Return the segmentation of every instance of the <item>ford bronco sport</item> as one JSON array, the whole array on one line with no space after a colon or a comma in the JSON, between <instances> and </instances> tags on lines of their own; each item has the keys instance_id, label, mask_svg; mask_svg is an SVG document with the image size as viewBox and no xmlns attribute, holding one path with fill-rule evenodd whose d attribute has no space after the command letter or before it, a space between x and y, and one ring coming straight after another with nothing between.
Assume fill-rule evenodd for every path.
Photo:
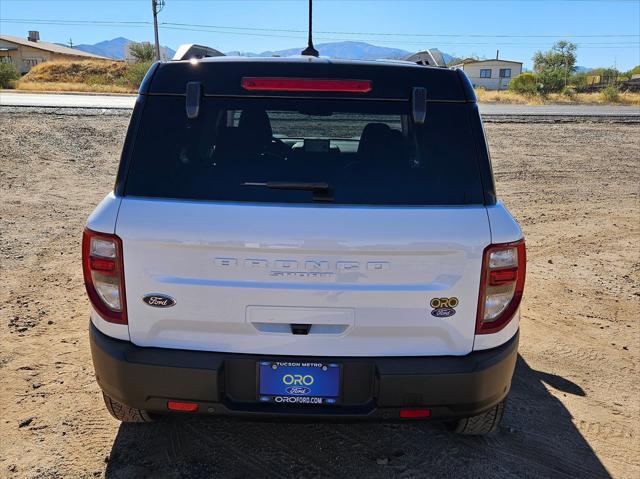
<instances>
[{"instance_id":1,"label":"ford bronco sport","mask_svg":"<svg viewBox=\"0 0 640 479\"><path fill-rule=\"evenodd\" d=\"M110 413L121 421L148 421L171 411L190 414L343 419L447 420L459 433L480 434L495 431L501 419L517 356L520 305L525 277L525 248L521 229L496 197L489 155L473 88L462 71L395 61L336 61L314 57L250 59L221 57L154 64L141 86L125 140L115 186L89 217L83 239L84 280L91 303L90 342L97 380Z\"/></svg>"}]
</instances>

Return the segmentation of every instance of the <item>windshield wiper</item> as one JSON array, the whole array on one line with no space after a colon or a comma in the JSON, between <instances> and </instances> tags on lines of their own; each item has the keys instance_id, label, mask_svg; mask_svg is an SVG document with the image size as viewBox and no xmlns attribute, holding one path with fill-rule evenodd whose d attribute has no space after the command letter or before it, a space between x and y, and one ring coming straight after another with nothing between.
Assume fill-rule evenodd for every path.
<instances>
[{"instance_id":1,"label":"windshield wiper","mask_svg":"<svg viewBox=\"0 0 640 479\"><path fill-rule=\"evenodd\" d=\"M333 199L330 195L330 187L328 183L324 182L297 182L275 181L270 181L266 182L247 182L243 183L243 186L259 186L271 189L289 190L308 191L313 191L313 201L333 201Z\"/></svg>"},{"instance_id":2,"label":"windshield wiper","mask_svg":"<svg viewBox=\"0 0 640 479\"><path fill-rule=\"evenodd\" d=\"M330 189L328 183L318 182L295 182L273 181L268 182L246 182L242 184L245 186L263 186L272 189L295 190L318 191L326 191Z\"/></svg>"}]
</instances>

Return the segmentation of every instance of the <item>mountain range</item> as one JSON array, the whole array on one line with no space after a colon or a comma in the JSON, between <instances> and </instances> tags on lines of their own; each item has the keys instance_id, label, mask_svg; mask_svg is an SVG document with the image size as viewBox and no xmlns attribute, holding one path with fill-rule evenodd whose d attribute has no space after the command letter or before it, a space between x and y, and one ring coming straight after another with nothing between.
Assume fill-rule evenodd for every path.
<instances>
[{"instance_id":1,"label":"mountain range","mask_svg":"<svg viewBox=\"0 0 640 479\"><path fill-rule=\"evenodd\" d=\"M344 42L322 43L314 45L321 55L333 58L366 60L383 59L401 59L413 53L402 49L376 46L365 42L345 41ZM124 48L126 44L133 41L123 37L118 37L111 40L107 40L92 45L86 44L75 45L74 48L90 53L116 59L124 59ZM226 52L227 55L237 55L253 57L289 56L299 54L305 47L301 47L272 51L264 51L259 53L234 51ZM454 58L450 55L443 52L444 59L448 63ZM175 51L167 47L172 57Z\"/></svg>"},{"instance_id":2,"label":"mountain range","mask_svg":"<svg viewBox=\"0 0 640 479\"><path fill-rule=\"evenodd\" d=\"M378 46L363 42L349 41L342 42L322 43L315 45L321 56L335 58L364 60L387 59L402 59L413 53L402 49ZM236 55L256 57L287 56L298 55L306 47L302 46L300 47L274 51L266 51L259 53L234 51L226 53L229 55ZM444 59L448 62L454 58L450 55L443 53Z\"/></svg>"},{"instance_id":3,"label":"mountain range","mask_svg":"<svg viewBox=\"0 0 640 479\"><path fill-rule=\"evenodd\" d=\"M365 60L384 59L401 59L413 53L402 49L378 46L363 42L351 41L323 43L314 45L321 55L333 58ZM119 60L124 59L124 48L126 44L133 41L123 37L118 37L113 39L100 42L92 45L86 44L75 45L74 48L87 52ZM301 47L272 51L255 52L233 51L226 52L227 55L237 55L251 57L289 56L299 54L305 47ZM447 53L442 52L444 58L449 66L459 59ZM591 68L577 65L576 72L589 72ZM167 47L170 58L175 52L171 48ZM531 71L526 68L522 71Z\"/></svg>"}]
</instances>

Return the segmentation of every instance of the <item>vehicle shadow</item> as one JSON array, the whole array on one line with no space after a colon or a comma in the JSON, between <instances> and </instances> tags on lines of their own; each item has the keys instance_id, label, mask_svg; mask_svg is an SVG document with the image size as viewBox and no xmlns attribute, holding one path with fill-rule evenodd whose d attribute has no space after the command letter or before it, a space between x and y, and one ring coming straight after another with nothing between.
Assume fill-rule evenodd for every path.
<instances>
[{"instance_id":1,"label":"vehicle shadow","mask_svg":"<svg viewBox=\"0 0 640 479\"><path fill-rule=\"evenodd\" d=\"M156 423L121 425L113 445L105 473L107 478L179 478L220 477L241 478L392 477L412 478L423 477L550 477L606 478L611 476L575 426L567 409L547 391L542 382L567 394L586 395L579 386L559 376L535 371L519 356L507 410L500 431L485 437L461 437L448 432L443 424L405 423L384 424L378 423L320 424L251 422L205 417L170 417Z\"/></svg>"}]
</instances>

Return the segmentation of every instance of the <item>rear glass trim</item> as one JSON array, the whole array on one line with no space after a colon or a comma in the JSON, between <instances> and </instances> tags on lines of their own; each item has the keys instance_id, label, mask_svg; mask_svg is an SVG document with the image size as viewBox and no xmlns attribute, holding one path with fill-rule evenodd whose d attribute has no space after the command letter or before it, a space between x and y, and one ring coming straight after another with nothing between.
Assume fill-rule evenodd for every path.
<instances>
[{"instance_id":1,"label":"rear glass trim","mask_svg":"<svg viewBox=\"0 0 640 479\"><path fill-rule=\"evenodd\" d=\"M201 199L197 199L149 196L130 194L125 193L120 196L124 198L162 202L199 203L227 205L250 206L281 207L290 208L294 207L299 208L307 208L356 209L360 208L365 209L415 209L426 210L441 209L445 208L450 209L466 209L472 207L483 208L488 206L484 203L446 204L420 205L412 204L389 204L367 203L333 203L311 202L307 203L291 202L278 202L239 200Z\"/></svg>"}]
</instances>

